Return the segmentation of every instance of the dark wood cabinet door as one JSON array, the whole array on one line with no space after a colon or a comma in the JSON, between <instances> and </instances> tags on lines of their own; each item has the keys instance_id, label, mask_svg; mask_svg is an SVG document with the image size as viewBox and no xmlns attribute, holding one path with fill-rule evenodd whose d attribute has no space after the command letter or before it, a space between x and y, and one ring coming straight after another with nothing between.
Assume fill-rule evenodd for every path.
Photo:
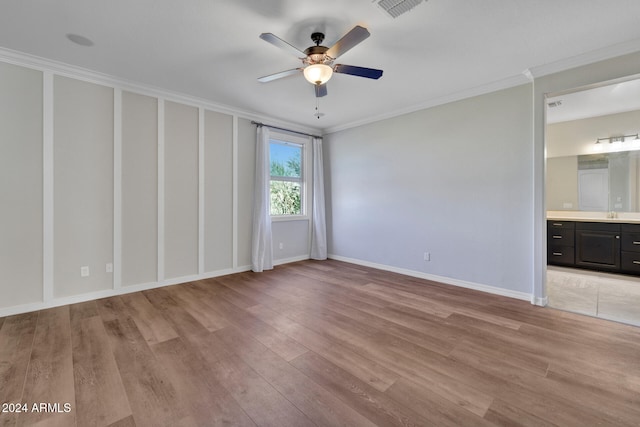
<instances>
[{"instance_id":1,"label":"dark wood cabinet door","mask_svg":"<svg viewBox=\"0 0 640 427\"><path fill-rule=\"evenodd\" d=\"M582 230L576 230L576 265L606 270L614 270L620 268L620 233L616 231Z\"/></svg>"}]
</instances>

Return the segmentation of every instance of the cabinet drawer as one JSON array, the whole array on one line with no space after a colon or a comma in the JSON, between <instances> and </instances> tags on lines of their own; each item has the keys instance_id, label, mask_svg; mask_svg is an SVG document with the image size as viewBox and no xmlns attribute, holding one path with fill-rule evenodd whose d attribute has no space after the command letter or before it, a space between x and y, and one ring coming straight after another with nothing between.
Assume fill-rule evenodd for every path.
<instances>
[{"instance_id":1,"label":"cabinet drawer","mask_svg":"<svg viewBox=\"0 0 640 427\"><path fill-rule=\"evenodd\" d=\"M640 224L635 224L623 223L625 224L621 224L621 231L625 232L636 233L640 234Z\"/></svg>"},{"instance_id":2,"label":"cabinet drawer","mask_svg":"<svg viewBox=\"0 0 640 427\"><path fill-rule=\"evenodd\" d=\"M621 228L620 224L613 223L591 222L577 222L575 227L577 231L578 230L599 231L616 233L620 232Z\"/></svg>"},{"instance_id":3,"label":"cabinet drawer","mask_svg":"<svg viewBox=\"0 0 640 427\"><path fill-rule=\"evenodd\" d=\"M550 264L561 264L570 265L574 264L575 258L575 251L573 246L553 245L549 245L548 247L547 262Z\"/></svg>"},{"instance_id":4,"label":"cabinet drawer","mask_svg":"<svg viewBox=\"0 0 640 427\"><path fill-rule=\"evenodd\" d=\"M557 229L571 229L571 230L575 229L575 222L569 221L554 221L550 220L548 221L547 222L547 226L548 230Z\"/></svg>"},{"instance_id":5,"label":"cabinet drawer","mask_svg":"<svg viewBox=\"0 0 640 427\"><path fill-rule=\"evenodd\" d=\"M549 229L547 235L547 240L549 246L554 244L566 246L574 246L574 240L575 230L568 228L559 228L555 229Z\"/></svg>"},{"instance_id":6,"label":"cabinet drawer","mask_svg":"<svg viewBox=\"0 0 640 427\"><path fill-rule=\"evenodd\" d=\"M623 251L621 254L622 265L621 266L624 271L636 273L640 273L640 253L636 252L629 252Z\"/></svg>"},{"instance_id":7,"label":"cabinet drawer","mask_svg":"<svg viewBox=\"0 0 640 427\"><path fill-rule=\"evenodd\" d=\"M624 232L621 236L621 248L623 251L634 252L640 252L640 233L632 233Z\"/></svg>"}]
</instances>

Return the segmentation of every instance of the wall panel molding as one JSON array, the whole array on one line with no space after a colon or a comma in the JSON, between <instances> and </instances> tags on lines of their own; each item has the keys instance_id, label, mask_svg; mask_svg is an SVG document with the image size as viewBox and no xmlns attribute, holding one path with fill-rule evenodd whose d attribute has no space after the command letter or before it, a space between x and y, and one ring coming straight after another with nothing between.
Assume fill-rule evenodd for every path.
<instances>
[{"instance_id":1,"label":"wall panel molding","mask_svg":"<svg viewBox=\"0 0 640 427\"><path fill-rule=\"evenodd\" d=\"M114 180L114 198L113 205L114 209L113 240L113 261L112 265L113 281L113 289L119 289L122 284L122 181L122 90L118 89L114 89L114 168L113 176Z\"/></svg>"},{"instance_id":2,"label":"wall panel molding","mask_svg":"<svg viewBox=\"0 0 640 427\"><path fill-rule=\"evenodd\" d=\"M205 183L205 110L201 106L198 110L198 274L202 275L205 270Z\"/></svg>"},{"instance_id":3,"label":"wall panel molding","mask_svg":"<svg viewBox=\"0 0 640 427\"><path fill-rule=\"evenodd\" d=\"M54 197L53 192L54 188L53 155L53 73L46 71L43 74L43 301L48 302L53 299L54 291L54 284L53 280L54 274L54 226L53 203Z\"/></svg>"},{"instance_id":4,"label":"wall panel molding","mask_svg":"<svg viewBox=\"0 0 640 427\"><path fill-rule=\"evenodd\" d=\"M233 160L232 173L232 216L233 220L232 229L232 244L233 250L232 267L237 269L238 261L238 188L239 184L238 169L238 117L234 115L232 126L232 150L233 154L232 156Z\"/></svg>"},{"instance_id":5,"label":"wall panel molding","mask_svg":"<svg viewBox=\"0 0 640 427\"><path fill-rule=\"evenodd\" d=\"M162 98L158 98L158 118L157 122L158 128L158 163L157 168L158 174L158 200L157 223L158 227L157 242L158 257L157 264L157 281L162 282L165 278L165 267L164 263L165 257L165 200L164 196L165 192L165 125L164 121L165 113L165 100Z\"/></svg>"}]
</instances>

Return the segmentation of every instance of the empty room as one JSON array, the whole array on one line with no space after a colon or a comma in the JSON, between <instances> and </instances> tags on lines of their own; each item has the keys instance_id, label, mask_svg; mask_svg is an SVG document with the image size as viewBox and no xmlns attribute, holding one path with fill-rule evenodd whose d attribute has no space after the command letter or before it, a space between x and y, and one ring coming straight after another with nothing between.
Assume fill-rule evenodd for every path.
<instances>
[{"instance_id":1,"label":"empty room","mask_svg":"<svg viewBox=\"0 0 640 427\"><path fill-rule=\"evenodd\" d=\"M640 424L640 249L640 3L635 0L538 2L522 0L447 1L441 0L257 0L9 1L0 3L0 426L587 426L636 426Z\"/></svg>"}]
</instances>

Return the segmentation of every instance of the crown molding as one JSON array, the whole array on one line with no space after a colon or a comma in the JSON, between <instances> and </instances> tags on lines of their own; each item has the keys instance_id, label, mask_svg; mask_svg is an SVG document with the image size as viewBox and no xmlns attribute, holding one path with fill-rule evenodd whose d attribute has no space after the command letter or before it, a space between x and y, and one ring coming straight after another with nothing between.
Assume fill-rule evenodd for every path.
<instances>
[{"instance_id":1,"label":"crown molding","mask_svg":"<svg viewBox=\"0 0 640 427\"><path fill-rule=\"evenodd\" d=\"M635 39L629 41L594 50L578 55L538 66L532 67L529 69L534 78L538 78L552 74L614 58L622 56L640 51L640 39Z\"/></svg>"},{"instance_id":2,"label":"crown molding","mask_svg":"<svg viewBox=\"0 0 640 427\"><path fill-rule=\"evenodd\" d=\"M403 115L469 98L494 92L525 84L531 83L531 80L523 73L509 77L483 85L470 88L456 93L434 98L422 103L417 104L380 115L369 117L365 119L348 123L346 124L324 129L324 134L328 134L360 126Z\"/></svg>"},{"instance_id":3,"label":"crown molding","mask_svg":"<svg viewBox=\"0 0 640 427\"><path fill-rule=\"evenodd\" d=\"M286 121L255 112L241 110L227 105L216 103L210 100L196 97L154 86L135 82L119 78L103 73L75 66L22 52L0 47L0 61L7 63L57 75L139 94L202 108L213 111L240 117L245 119L264 122L301 132L313 134L321 134L321 130L317 128L306 127L296 123Z\"/></svg>"},{"instance_id":4,"label":"crown molding","mask_svg":"<svg viewBox=\"0 0 640 427\"><path fill-rule=\"evenodd\" d=\"M376 116L325 129L323 133L328 134L356 127L391 118L465 99L520 85L534 82L537 78L594 63L622 56L640 51L640 39L636 39L617 44L546 64L529 68L519 74L487 84L467 89L456 93L435 98L422 103Z\"/></svg>"}]
</instances>

